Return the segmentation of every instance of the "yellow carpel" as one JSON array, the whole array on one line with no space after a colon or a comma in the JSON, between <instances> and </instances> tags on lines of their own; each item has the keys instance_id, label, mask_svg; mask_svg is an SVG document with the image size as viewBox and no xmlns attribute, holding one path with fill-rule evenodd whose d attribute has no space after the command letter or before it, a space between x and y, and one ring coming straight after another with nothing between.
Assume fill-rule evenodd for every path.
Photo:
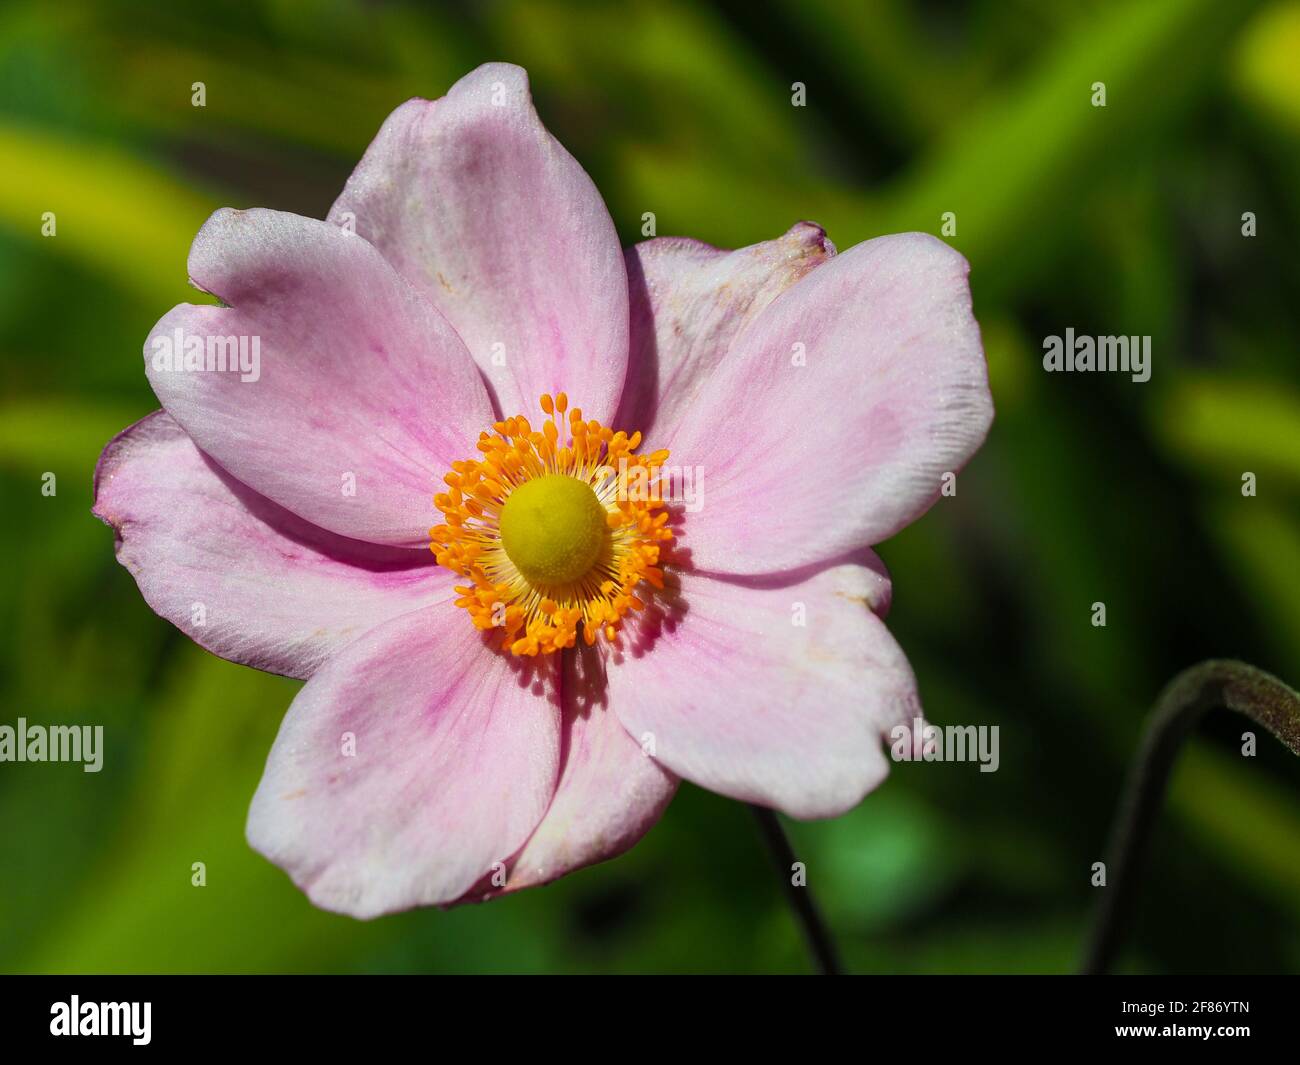
<instances>
[{"instance_id":1,"label":"yellow carpel","mask_svg":"<svg viewBox=\"0 0 1300 1065\"><path fill-rule=\"evenodd\" d=\"M594 564L607 534L607 513L589 483L564 474L549 474L522 484L509 494L499 515L499 530L503 549L525 578L532 582L547 585L567 584L582 578Z\"/></svg>"}]
</instances>

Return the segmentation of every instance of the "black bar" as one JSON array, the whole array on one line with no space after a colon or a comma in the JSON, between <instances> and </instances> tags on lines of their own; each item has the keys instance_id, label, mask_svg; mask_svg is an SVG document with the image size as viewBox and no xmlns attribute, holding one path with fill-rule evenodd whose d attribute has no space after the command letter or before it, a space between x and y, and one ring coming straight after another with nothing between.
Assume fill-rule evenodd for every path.
<instances>
[{"instance_id":1,"label":"black bar","mask_svg":"<svg viewBox=\"0 0 1300 1065\"><path fill-rule=\"evenodd\" d=\"M1201 1044L1217 1054L1293 1045L1296 978L1234 977L861 977L831 984L795 977L746 979L745 988L721 987L719 977L697 977L689 988L648 978L301 976L92 976L8 977L0 978L0 1031L7 1061L42 1060L25 1054L71 1047L90 1054L115 1046L132 1053L218 1052L225 1050L345 1051L424 1046L433 1060L454 1053L557 1054L610 1046L601 1037L632 1037L640 1050L698 1045L696 1033L712 1033L727 1044L758 1036L772 1052L785 1043L814 1050L823 1041L851 1038L861 1057L908 1045L927 1054L947 1048L970 1051L1110 1049L1129 1043L1138 1054ZM51 1024L76 995L82 1012L89 1003L150 1003L148 1044L134 1045L131 1035L52 1035ZM1118 1034L1119 1027L1247 1029L1234 1035Z\"/></svg>"}]
</instances>

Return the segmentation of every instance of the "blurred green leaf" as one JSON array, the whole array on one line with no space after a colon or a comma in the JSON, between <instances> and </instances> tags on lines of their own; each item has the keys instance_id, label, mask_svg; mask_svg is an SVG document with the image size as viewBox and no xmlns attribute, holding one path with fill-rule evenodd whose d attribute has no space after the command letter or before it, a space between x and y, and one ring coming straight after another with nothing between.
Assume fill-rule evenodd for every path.
<instances>
[{"instance_id":1,"label":"blurred green leaf","mask_svg":"<svg viewBox=\"0 0 1300 1065\"><path fill-rule=\"evenodd\" d=\"M997 263L997 270L981 280L981 292L995 297L1020 286L1046 261L1055 260L1061 251L1050 235L1079 220L1070 218L1084 192L1121 157L1119 147L1135 148L1145 133L1187 103L1191 95L1212 73L1221 41L1242 21L1253 4L1224 4L1211 0L1148 0L1144 3L1107 5L1047 48L1033 72L1010 94L994 96L955 125L951 140L933 153L890 194L889 203L876 223L881 231L917 230L938 232L942 212L955 212L958 232L951 242L977 264ZM1093 84L1105 83L1106 107L1092 107ZM849 244L869 234L851 233Z\"/></svg>"},{"instance_id":2,"label":"blurred green leaf","mask_svg":"<svg viewBox=\"0 0 1300 1065\"><path fill-rule=\"evenodd\" d=\"M1227 868L1255 883L1263 892L1296 915L1300 912L1300 852L1294 845L1300 836L1300 814L1297 810L1297 772L1290 788L1279 786L1253 767L1252 760L1229 761L1227 756L1194 744L1182 753L1171 784L1169 801L1171 808L1193 819ZM1260 736L1260 743L1273 743L1272 737ZM1215 888L1207 883L1201 890L1211 891Z\"/></svg>"},{"instance_id":3,"label":"blurred green leaf","mask_svg":"<svg viewBox=\"0 0 1300 1065\"><path fill-rule=\"evenodd\" d=\"M1300 132L1300 55L1300 2L1288 1L1272 4L1252 19L1235 50L1233 67L1236 80L1246 97L1283 123L1293 132Z\"/></svg>"},{"instance_id":4,"label":"blurred green leaf","mask_svg":"<svg viewBox=\"0 0 1300 1065\"><path fill-rule=\"evenodd\" d=\"M49 470L82 477L87 488L96 460L106 444L115 434L148 411L134 411L126 406L96 403L77 398L61 399L49 397L16 401L0 405L0 464L35 473Z\"/></svg>"},{"instance_id":5,"label":"blurred green leaf","mask_svg":"<svg viewBox=\"0 0 1300 1065\"><path fill-rule=\"evenodd\" d=\"M194 234L218 204L130 155L103 144L79 143L47 132L0 123L0 158L7 160L0 172L0 223L48 253L71 255L100 273L106 285L117 285L154 304L176 303L194 292L186 287L185 263ZM45 213L53 213L57 235L41 236Z\"/></svg>"},{"instance_id":6,"label":"blurred green leaf","mask_svg":"<svg viewBox=\"0 0 1300 1065\"><path fill-rule=\"evenodd\" d=\"M1300 487L1300 394L1274 381L1227 379L1221 376L1202 375L1181 377L1156 408L1156 430L1169 451L1189 468L1221 478L1224 489L1240 495L1244 472L1256 473L1259 482L1256 490L1265 495L1273 489L1269 479L1280 478L1291 492Z\"/></svg>"}]
</instances>

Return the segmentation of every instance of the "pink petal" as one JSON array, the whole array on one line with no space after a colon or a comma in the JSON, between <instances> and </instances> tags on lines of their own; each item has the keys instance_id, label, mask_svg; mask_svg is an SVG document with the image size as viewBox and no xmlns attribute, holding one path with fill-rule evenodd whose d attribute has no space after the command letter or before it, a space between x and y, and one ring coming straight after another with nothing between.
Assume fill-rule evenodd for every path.
<instances>
[{"instance_id":1,"label":"pink petal","mask_svg":"<svg viewBox=\"0 0 1300 1065\"><path fill-rule=\"evenodd\" d=\"M705 788L741 800L772 806L798 818L835 816L852 807L887 775L888 765L880 745L895 725L907 723L919 712L913 675L903 653L872 609L882 593L881 576L867 567L844 563L794 584L737 582L681 573L679 593L648 612L639 630L628 638L628 650L608 668L609 700L631 735L652 741L655 758L677 774Z\"/></svg>"},{"instance_id":2,"label":"pink petal","mask_svg":"<svg viewBox=\"0 0 1300 1065\"><path fill-rule=\"evenodd\" d=\"M451 462L472 454L479 432L492 422L486 389L461 343L447 322L363 240L328 223L266 210L219 210L196 236L188 266L194 282L232 307L178 305L158 323L145 347L148 377L164 407L199 446L239 480L310 522L346 537L407 547L427 546L427 531L436 516L431 500ZM193 337L238 337L259 338L260 361L254 381L232 371L167 369L158 349L178 329Z\"/></svg>"},{"instance_id":3,"label":"pink petal","mask_svg":"<svg viewBox=\"0 0 1300 1065\"><path fill-rule=\"evenodd\" d=\"M203 454L169 415L157 411L116 436L105 449L96 472L94 513L115 529L117 559L133 574L148 605L209 651L241 664L298 678L309 677L324 659L373 627L397 615L446 597L454 576L432 563L430 552L383 547L340 537L311 525L242 485Z\"/></svg>"},{"instance_id":4,"label":"pink petal","mask_svg":"<svg viewBox=\"0 0 1300 1065\"><path fill-rule=\"evenodd\" d=\"M445 604L405 614L368 633L326 663L301 690L285 718L252 803L247 830L250 845L284 869L318 907L365 918L412 907L452 902L519 849L543 816L555 788L559 755L559 716L552 659L520 660L492 651L458 608ZM352 740L356 754L344 753Z\"/></svg>"},{"instance_id":5,"label":"pink petal","mask_svg":"<svg viewBox=\"0 0 1300 1065\"><path fill-rule=\"evenodd\" d=\"M604 666L600 649L580 646L565 656L561 768L558 786L547 813L514 861L502 889L487 882L478 886L477 899L548 883L569 872L617 856L635 844L661 816L676 790L678 779L646 754L608 706L604 694Z\"/></svg>"},{"instance_id":6,"label":"pink petal","mask_svg":"<svg viewBox=\"0 0 1300 1065\"><path fill-rule=\"evenodd\" d=\"M938 498L943 474L959 470L984 440L993 412L978 327L971 313L967 261L940 240L921 233L874 239L839 254L789 288L742 331L696 398L674 439L661 442L673 451L669 463L703 470L702 504L686 517L681 542L696 569L741 574L775 572L825 560L885 539L921 515Z\"/></svg>"},{"instance_id":7,"label":"pink petal","mask_svg":"<svg viewBox=\"0 0 1300 1065\"><path fill-rule=\"evenodd\" d=\"M616 426L629 432L639 429L656 445L669 443L704 386L721 365L735 336L782 292L835 253L820 226L801 221L780 238L729 252L687 238L658 238L635 245L627 251L631 328L628 380Z\"/></svg>"},{"instance_id":8,"label":"pink petal","mask_svg":"<svg viewBox=\"0 0 1300 1065\"><path fill-rule=\"evenodd\" d=\"M480 67L456 83L442 100L409 100L388 118L329 214L332 221L352 225L400 271L418 285L455 326L494 389L501 414L536 416L539 395L562 390L591 417L606 419L614 413L623 384L627 354L627 290L623 260L616 231L600 195L584 170L543 127L532 105L526 71L495 62Z\"/></svg>"}]
</instances>

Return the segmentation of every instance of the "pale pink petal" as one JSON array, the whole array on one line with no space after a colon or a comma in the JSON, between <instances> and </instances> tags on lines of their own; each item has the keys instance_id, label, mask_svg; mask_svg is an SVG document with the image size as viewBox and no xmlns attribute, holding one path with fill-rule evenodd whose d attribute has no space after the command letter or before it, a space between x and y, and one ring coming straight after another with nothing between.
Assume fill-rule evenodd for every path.
<instances>
[{"instance_id":1,"label":"pale pink petal","mask_svg":"<svg viewBox=\"0 0 1300 1065\"><path fill-rule=\"evenodd\" d=\"M610 709L605 690L605 667L600 647L582 647L565 655L561 768L558 786L547 813L519 854L513 859L503 885L488 878L473 895L482 898L543 884L582 867L617 856L635 844L661 816L676 790L678 779L647 754Z\"/></svg>"},{"instance_id":2,"label":"pale pink petal","mask_svg":"<svg viewBox=\"0 0 1300 1065\"><path fill-rule=\"evenodd\" d=\"M434 515L432 498L451 462L472 454L479 432L492 421L491 405L477 371L449 324L362 239L328 223L267 210L218 211L196 236L188 266L193 282L231 307L181 304L159 321L145 346L146 372L162 404L199 446L239 480L303 518L342 536L405 547L425 546ZM167 367L168 342L174 353L176 329L187 337L246 337L251 366L252 338L258 338L259 363L252 373Z\"/></svg>"},{"instance_id":3,"label":"pale pink petal","mask_svg":"<svg viewBox=\"0 0 1300 1065\"><path fill-rule=\"evenodd\" d=\"M886 539L922 514L938 498L944 473L956 473L982 443L994 414L978 327L972 315L965 259L941 241L921 233L871 239L830 259L780 295L742 331L696 398L673 439L659 442L673 451L669 464L702 470L702 493L682 526L681 542L697 570L751 575L791 569Z\"/></svg>"},{"instance_id":4,"label":"pale pink petal","mask_svg":"<svg viewBox=\"0 0 1300 1065\"><path fill-rule=\"evenodd\" d=\"M507 64L485 64L457 82L442 100L409 100L388 118L329 214L332 221L352 226L420 287L455 326L493 387L502 415L536 414L539 394L563 390L591 417L607 419L614 413L623 384L627 359L627 292L624 265L616 231L599 193L582 168L544 128L532 105L526 71Z\"/></svg>"},{"instance_id":5,"label":"pale pink petal","mask_svg":"<svg viewBox=\"0 0 1300 1065\"><path fill-rule=\"evenodd\" d=\"M247 829L250 845L285 870L317 906L363 918L413 907L453 902L517 851L543 817L556 785L559 754L559 720L553 659L518 659L493 651L460 610L448 603L406 614L372 630L326 663L303 688L288 711L252 803Z\"/></svg>"},{"instance_id":6,"label":"pale pink petal","mask_svg":"<svg viewBox=\"0 0 1300 1065\"><path fill-rule=\"evenodd\" d=\"M919 712L913 675L904 655L871 607L879 601L882 577L867 567L844 563L785 586L681 574L679 587L660 599L626 638L627 647L608 667L609 701L630 733L652 749L656 759L683 778L726 796L774 807L800 818L835 816L852 807L888 774L882 744L894 726L908 723Z\"/></svg>"},{"instance_id":7,"label":"pale pink petal","mask_svg":"<svg viewBox=\"0 0 1300 1065\"><path fill-rule=\"evenodd\" d=\"M734 251L724 251L688 238L655 238L627 249L630 304L630 350L628 378L616 426L629 432L640 429L652 446L670 445L682 419L696 402L702 388L724 360L733 338L782 292L835 253L821 227L802 221L779 238Z\"/></svg>"},{"instance_id":8,"label":"pale pink petal","mask_svg":"<svg viewBox=\"0 0 1300 1065\"><path fill-rule=\"evenodd\" d=\"M429 552L380 546L336 536L306 522L242 485L202 453L169 415L157 411L116 436L105 449L96 471L94 513L115 529L117 559L133 574L148 605L209 651L241 664L298 678L309 677L324 659L379 623L446 596L454 576L435 565Z\"/></svg>"},{"instance_id":9,"label":"pale pink petal","mask_svg":"<svg viewBox=\"0 0 1300 1065\"><path fill-rule=\"evenodd\" d=\"M887 617L892 604L892 579L882 559L871 548L862 548L825 562L814 563L777 573L757 575L733 575L723 578L727 583L758 589L782 589L804 582L834 566L852 566L861 570L854 579L862 582L866 602L871 611L882 620Z\"/></svg>"}]
</instances>

